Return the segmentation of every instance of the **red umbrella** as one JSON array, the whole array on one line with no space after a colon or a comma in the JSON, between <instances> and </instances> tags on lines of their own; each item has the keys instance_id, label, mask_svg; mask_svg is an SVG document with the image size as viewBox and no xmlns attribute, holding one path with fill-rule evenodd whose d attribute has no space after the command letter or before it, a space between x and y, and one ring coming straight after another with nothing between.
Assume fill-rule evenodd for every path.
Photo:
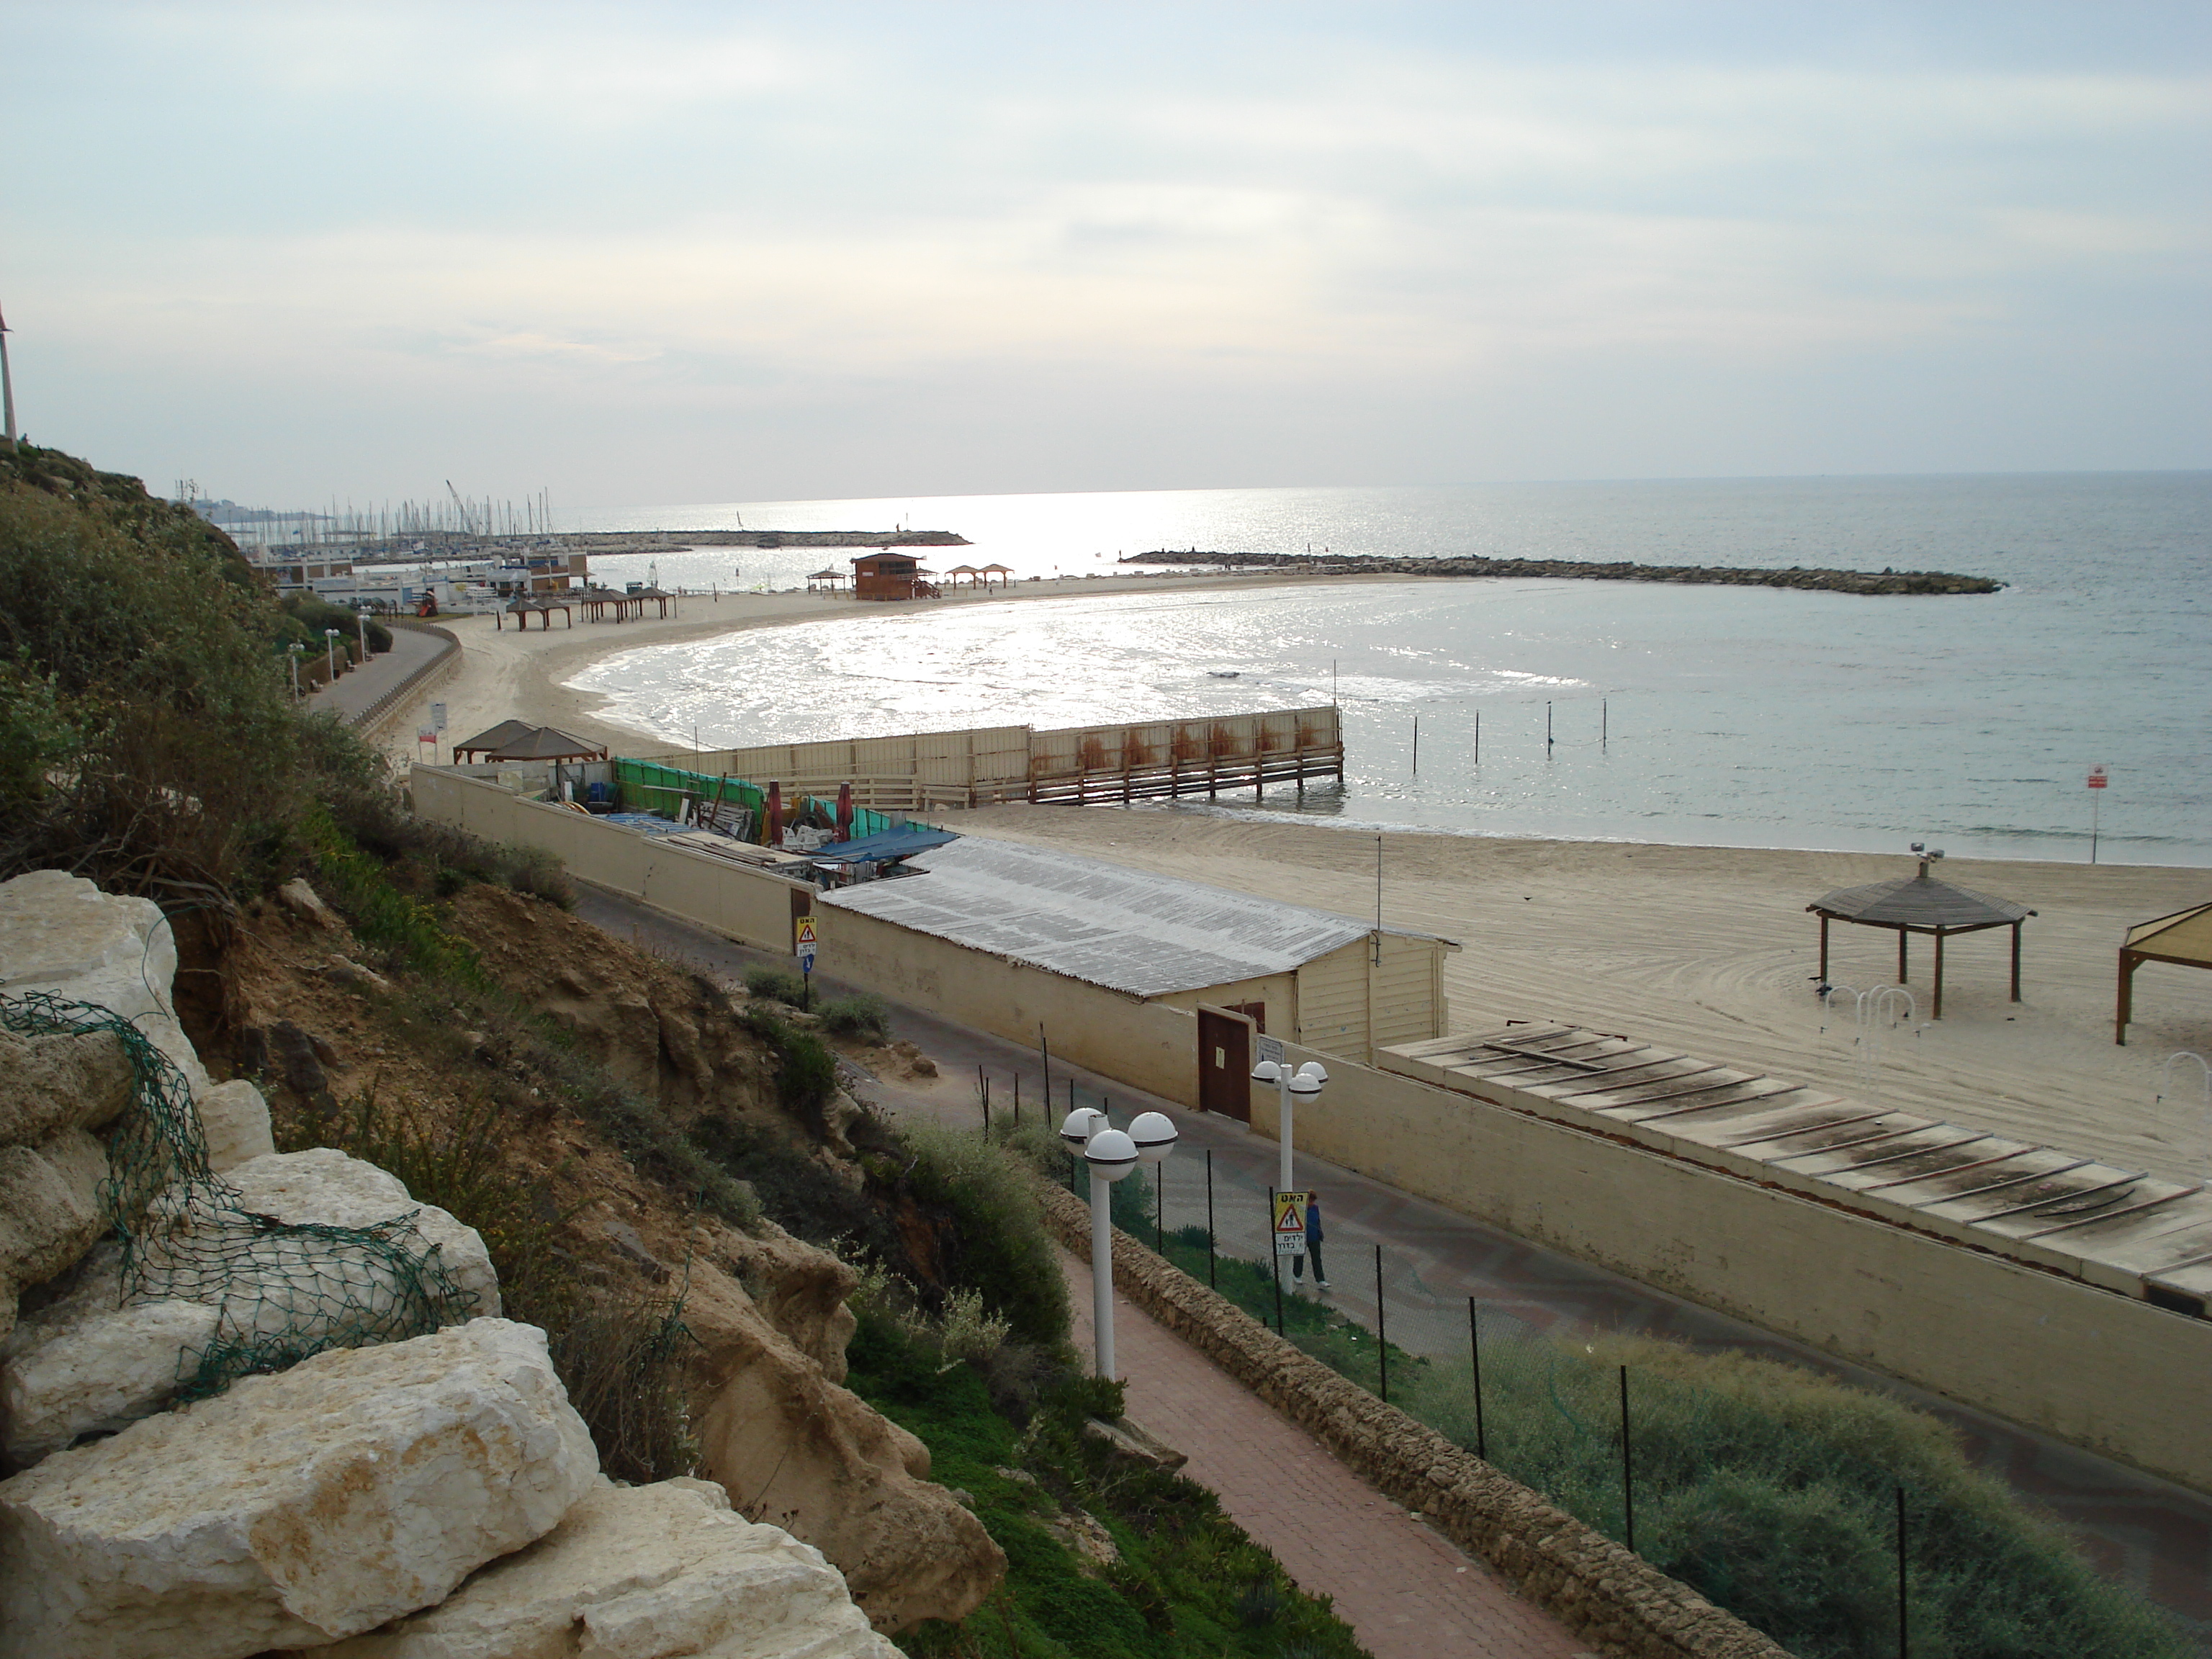
<instances>
[{"instance_id":1,"label":"red umbrella","mask_svg":"<svg viewBox=\"0 0 2212 1659\"><path fill-rule=\"evenodd\" d=\"M767 834L766 845L772 848L779 846L782 838L782 811L780 783L772 781L769 787L767 803Z\"/></svg>"},{"instance_id":2,"label":"red umbrella","mask_svg":"<svg viewBox=\"0 0 2212 1659\"><path fill-rule=\"evenodd\" d=\"M841 842L851 840L850 831L853 817L852 785L848 781L840 783L836 811L836 839Z\"/></svg>"}]
</instances>

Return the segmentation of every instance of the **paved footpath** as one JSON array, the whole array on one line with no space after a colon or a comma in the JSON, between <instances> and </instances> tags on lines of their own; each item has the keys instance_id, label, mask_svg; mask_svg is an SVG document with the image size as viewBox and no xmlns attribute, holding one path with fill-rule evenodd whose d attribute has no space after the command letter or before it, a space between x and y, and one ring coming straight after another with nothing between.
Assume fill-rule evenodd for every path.
<instances>
[{"instance_id":1,"label":"paved footpath","mask_svg":"<svg viewBox=\"0 0 2212 1659\"><path fill-rule=\"evenodd\" d=\"M391 627L392 650L376 655L307 696L307 701L311 712L332 714L349 723L364 714L378 699L432 660L447 642L441 635L408 627Z\"/></svg>"},{"instance_id":2,"label":"paved footpath","mask_svg":"<svg viewBox=\"0 0 2212 1659\"><path fill-rule=\"evenodd\" d=\"M1589 1649L1552 1617L1521 1599L1483 1563L1464 1553L1348 1470L1316 1441L1118 1293L1114 1301L1117 1367L1127 1380L1128 1415L1142 1427L1190 1458L1183 1474L1218 1493L1229 1516L1278 1559L1296 1582L1310 1594L1325 1595L1375 1659L1595 1659ZM1093 1346L1090 1265L1062 1250L1079 1350Z\"/></svg>"}]
</instances>

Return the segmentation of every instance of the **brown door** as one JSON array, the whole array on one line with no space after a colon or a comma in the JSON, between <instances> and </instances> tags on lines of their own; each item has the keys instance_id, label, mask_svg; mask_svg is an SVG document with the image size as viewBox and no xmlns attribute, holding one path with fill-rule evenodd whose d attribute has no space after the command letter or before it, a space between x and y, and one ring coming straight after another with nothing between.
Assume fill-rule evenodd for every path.
<instances>
[{"instance_id":1,"label":"brown door","mask_svg":"<svg viewBox=\"0 0 2212 1659\"><path fill-rule=\"evenodd\" d=\"M1202 1008L1197 1012L1200 1109L1224 1114L1247 1124L1250 1121L1250 1027L1244 1020Z\"/></svg>"},{"instance_id":2,"label":"brown door","mask_svg":"<svg viewBox=\"0 0 2212 1659\"><path fill-rule=\"evenodd\" d=\"M1231 1012L1243 1014L1252 1020L1255 1031L1263 1035L1267 1031L1265 1001L1255 1001L1240 1004L1224 1005Z\"/></svg>"}]
</instances>

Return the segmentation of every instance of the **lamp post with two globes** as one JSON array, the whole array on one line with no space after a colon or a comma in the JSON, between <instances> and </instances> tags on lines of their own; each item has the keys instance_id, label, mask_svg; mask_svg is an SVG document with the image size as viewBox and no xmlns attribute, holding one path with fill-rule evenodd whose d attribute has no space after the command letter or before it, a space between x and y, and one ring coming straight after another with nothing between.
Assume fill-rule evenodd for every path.
<instances>
[{"instance_id":1,"label":"lamp post with two globes","mask_svg":"<svg viewBox=\"0 0 2212 1659\"><path fill-rule=\"evenodd\" d=\"M1113 1328L1111 1257L1112 1237L1111 1188L1141 1164L1157 1167L1173 1152L1180 1133L1164 1113L1146 1112L1134 1118L1127 1132L1114 1129L1103 1111L1079 1107L1067 1115L1060 1134L1073 1155L1080 1158L1089 1168L1096 1375L1111 1380L1116 1376Z\"/></svg>"},{"instance_id":2,"label":"lamp post with two globes","mask_svg":"<svg viewBox=\"0 0 2212 1659\"><path fill-rule=\"evenodd\" d=\"M1261 1060L1249 1074L1254 1081L1276 1084L1279 1090L1279 1173L1278 1188L1280 1192L1297 1190L1293 1176L1293 1130L1294 1103L1302 1099L1310 1101L1318 1097L1328 1080L1326 1070L1318 1061L1309 1061L1293 1070L1287 1060Z\"/></svg>"}]
</instances>

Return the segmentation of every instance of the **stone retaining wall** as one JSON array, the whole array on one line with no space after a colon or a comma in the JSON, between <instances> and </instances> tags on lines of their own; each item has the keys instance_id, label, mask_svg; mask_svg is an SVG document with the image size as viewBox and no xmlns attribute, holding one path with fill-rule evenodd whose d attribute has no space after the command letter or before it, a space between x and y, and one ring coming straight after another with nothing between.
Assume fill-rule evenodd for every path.
<instances>
[{"instance_id":1,"label":"stone retaining wall","mask_svg":"<svg viewBox=\"0 0 2212 1659\"><path fill-rule=\"evenodd\" d=\"M1784 1649L1443 1437L1314 1359L1118 1230L1113 1237L1115 1283L1127 1297L1316 1438L1350 1468L1422 1517L1460 1547L1491 1564L1519 1593L1615 1659L1790 1659ZM1067 1248L1089 1259L1089 1206L1062 1188L1038 1182L1048 1223Z\"/></svg>"}]
</instances>

